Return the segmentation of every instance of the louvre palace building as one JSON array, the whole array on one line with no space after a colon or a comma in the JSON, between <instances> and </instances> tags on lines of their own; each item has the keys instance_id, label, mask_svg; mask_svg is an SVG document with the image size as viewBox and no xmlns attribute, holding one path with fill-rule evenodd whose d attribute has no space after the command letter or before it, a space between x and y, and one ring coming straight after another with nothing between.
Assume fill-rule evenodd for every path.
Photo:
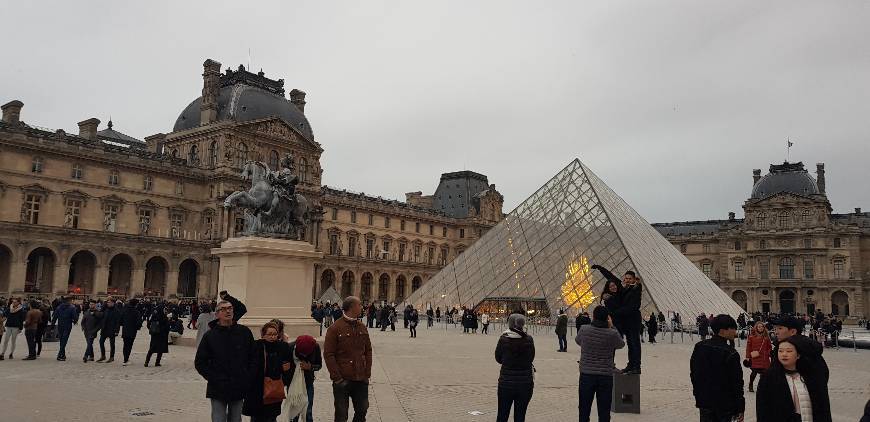
<instances>
[{"instance_id":1,"label":"louvre palace building","mask_svg":"<svg viewBox=\"0 0 870 422\"><path fill-rule=\"evenodd\" d=\"M753 184L750 197L743 204L745 219L737 219L732 212L726 220L698 221L654 224L655 228L747 311L813 313L817 310L845 317L855 318L870 315L870 214L858 208L847 214L834 214L826 193L824 164L816 164L816 178L812 177L802 163L786 163L770 166L768 174L762 176L760 169L753 170Z\"/></svg>"},{"instance_id":2,"label":"louvre palace building","mask_svg":"<svg viewBox=\"0 0 870 422\"><path fill-rule=\"evenodd\" d=\"M285 95L284 82L243 68L221 70L221 63L207 59L203 65L201 96L182 109L171 131L139 138L122 133L124 128L90 117L78 123L78 134L40 127L58 122L29 122L23 103L16 99L3 104L0 133L0 296L16 295L141 296L209 298L217 295L219 260L209 251L242 232L244 217L222 206L227 194L248 188L240 177L240 169L249 159L265 162L273 171L288 153L299 181L296 190L309 198L317 212L304 237L325 254L316 265L313 299L333 288L343 295L356 294L364 299L398 301L413 292L502 218L503 197L484 175L469 171L442 174L433 195L409 192L403 202L322 185L321 147L305 114L306 92L294 89ZM191 87L191 97L201 87Z\"/></svg>"}]
</instances>

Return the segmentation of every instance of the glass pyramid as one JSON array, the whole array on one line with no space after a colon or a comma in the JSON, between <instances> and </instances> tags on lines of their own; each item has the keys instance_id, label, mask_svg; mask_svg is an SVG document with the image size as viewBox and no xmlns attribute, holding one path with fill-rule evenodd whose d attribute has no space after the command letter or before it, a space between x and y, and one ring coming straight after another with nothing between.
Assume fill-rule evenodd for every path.
<instances>
[{"instance_id":1,"label":"glass pyramid","mask_svg":"<svg viewBox=\"0 0 870 422\"><path fill-rule=\"evenodd\" d=\"M743 312L740 307L579 160L575 159L483 236L408 298L407 302L421 309L430 306L446 310L463 306L484 311L495 317L501 316L520 306L535 318L545 319L564 306L573 315L598 305L605 281L598 271L591 270L591 265L598 264L621 276L626 270L634 270L641 279L644 295L641 311L646 318L651 312L680 313L684 321L693 321L696 315L725 313L736 316Z\"/></svg>"}]
</instances>

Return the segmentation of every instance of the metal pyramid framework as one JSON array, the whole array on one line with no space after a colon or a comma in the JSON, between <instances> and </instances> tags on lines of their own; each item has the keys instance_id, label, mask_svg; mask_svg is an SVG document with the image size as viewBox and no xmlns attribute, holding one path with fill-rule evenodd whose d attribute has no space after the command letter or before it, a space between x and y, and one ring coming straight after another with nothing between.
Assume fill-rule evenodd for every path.
<instances>
[{"instance_id":1,"label":"metal pyramid framework","mask_svg":"<svg viewBox=\"0 0 870 422\"><path fill-rule=\"evenodd\" d=\"M444 310L459 306L476 307L496 316L507 313L519 305L535 316L545 318L553 311L566 306L575 315L598 304L606 280L590 266L598 263L620 277L626 270L634 270L642 280L644 296L641 310L646 318L651 312L679 312L684 321L693 321L695 315L726 313L736 317L743 310L579 160L575 159L483 236L408 298L407 302L419 308L440 306Z\"/></svg>"}]
</instances>

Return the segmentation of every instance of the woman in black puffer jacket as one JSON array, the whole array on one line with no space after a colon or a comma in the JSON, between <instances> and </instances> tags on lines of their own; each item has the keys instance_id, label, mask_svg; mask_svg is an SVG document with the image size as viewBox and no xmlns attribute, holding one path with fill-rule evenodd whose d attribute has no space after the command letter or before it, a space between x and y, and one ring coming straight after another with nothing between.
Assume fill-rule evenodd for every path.
<instances>
[{"instance_id":1,"label":"woman in black puffer jacket","mask_svg":"<svg viewBox=\"0 0 870 422\"><path fill-rule=\"evenodd\" d=\"M535 347L532 337L524 331L525 317L520 314L513 314L508 317L508 329L500 336L495 352L495 359L501 365L498 387L498 409L497 422L507 422L511 407L514 407L514 422L525 422L525 416L528 405L532 397L534 384L534 367Z\"/></svg>"}]
</instances>

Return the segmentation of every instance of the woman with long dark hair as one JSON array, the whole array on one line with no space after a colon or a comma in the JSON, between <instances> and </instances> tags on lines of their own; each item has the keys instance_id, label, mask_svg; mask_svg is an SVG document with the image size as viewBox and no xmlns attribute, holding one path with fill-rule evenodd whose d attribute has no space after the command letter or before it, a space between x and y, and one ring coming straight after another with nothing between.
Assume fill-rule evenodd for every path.
<instances>
[{"instance_id":1,"label":"woman with long dark hair","mask_svg":"<svg viewBox=\"0 0 870 422\"><path fill-rule=\"evenodd\" d=\"M757 376L764 373L771 366L771 356L772 344L768 333L763 322L758 320L753 327L750 334L747 339L744 366L748 360L751 372L748 389L749 393L754 391L754 381Z\"/></svg>"},{"instance_id":2,"label":"woman with long dark hair","mask_svg":"<svg viewBox=\"0 0 870 422\"><path fill-rule=\"evenodd\" d=\"M757 389L757 420L767 422L832 422L829 397L825 380L820 378L809 362L801 359L801 349L788 338L778 344L777 358L762 376Z\"/></svg>"},{"instance_id":3,"label":"woman with long dark hair","mask_svg":"<svg viewBox=\"0 0 870 422\"><path fill-rule=\"evenodd\" d=\"M622 326L622 321L613 313L621 304L620 294L622 289L621 284L617 281L608 279L604 285L604 289L600 297L599 302L607 308L612 320L614 326L621 335L625 335Z\"/></svg>"}]
</instances>

